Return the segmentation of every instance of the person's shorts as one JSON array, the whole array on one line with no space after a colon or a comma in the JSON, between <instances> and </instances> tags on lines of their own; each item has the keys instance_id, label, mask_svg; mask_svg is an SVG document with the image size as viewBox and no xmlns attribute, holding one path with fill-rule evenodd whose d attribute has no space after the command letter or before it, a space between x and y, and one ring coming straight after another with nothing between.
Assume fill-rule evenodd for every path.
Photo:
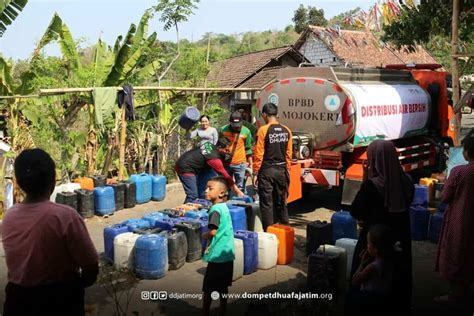
<instances>
[{"instance_id":1,"label":"person's shorts","mask_svg":"<svg viewBox=\"0 0 474 316\"><path fill-rule=\"evenodd\" d=\"M232 285L233 267L233 261L230 261L222 263L209 262L206 271L204 278L202 291L206 293L210 293L214 291L221 293L228 293L228 287Z\"/></svg>"}]
</instances>

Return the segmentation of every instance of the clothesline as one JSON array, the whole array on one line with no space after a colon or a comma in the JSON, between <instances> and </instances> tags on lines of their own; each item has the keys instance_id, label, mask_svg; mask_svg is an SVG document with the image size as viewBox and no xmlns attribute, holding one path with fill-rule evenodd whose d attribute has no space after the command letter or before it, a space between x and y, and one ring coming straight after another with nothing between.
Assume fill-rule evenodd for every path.
<instances>
[{"instance_id":1,"label":"clothesline","mask_svg":"<svg viewBox=\"0 0 474 316\"><path fill-rule=\"evenodd\" d=\"M188 87L170 87L160 86L162 87L154 86L137 86L132 88L136 91L144 91L148 90L163 91L180 91L199 92L203 93L214 92L253 92L260 91L262 88L234 88L228 87L218 88ZM83 93L92 92L94 88L92 87L85 88L64 88L44 89L40 89L39 94L25 95L4 96L0 96L0 99L18 99L37 98L47 96L59 95L69 93ZM124 89L121 87L117 87L117 92Z\"/></svg>"}]
</instances>

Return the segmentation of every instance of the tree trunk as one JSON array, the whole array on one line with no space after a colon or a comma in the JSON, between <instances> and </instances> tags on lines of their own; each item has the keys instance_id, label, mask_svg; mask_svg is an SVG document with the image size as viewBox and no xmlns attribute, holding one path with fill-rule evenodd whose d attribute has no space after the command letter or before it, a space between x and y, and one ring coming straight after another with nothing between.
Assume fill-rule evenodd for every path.
<instances>
[{"instance_id":1,"label":"tree trunk","mask_svg":"<svg viewBox=\"0 0 474 316\"><path fill-rule=\"evenodd\" d=\"M119 161L118 180L121 181L123 180L124 167L125 161L125 156L126 134L126 128L127 124L126 119L126 107L124 103L122 106L121 134L120 137L119 159Z\"/></svg>"},{"instance_id":2,"label":"tree trunk","mask_svg":"<svg viewBox=\"0 0 474 316\"><path fill-rule=\"evenodd\" d=\"M87 166L87 172L88 176L90 176L94 175L96 166L97 144L97 138L96 134L94 130L89 130L88 135L86 154Z\"/></svg>"},{"instance_id":3,"label":"tree trunk","mask_svg":"<svg viewBox=\"0 0 474 316\"><path fill-rule=\"evenodd\" d=\"M458 37L460 6L460 0L453 0L452 32L451 47L451 56L452 60L451 62L452 70L451 68L452 76L452 85L453 95L452 97L453 105L457 104L460 98L460 89L459 70L457 54L458 46ZM459 112L454 114L454 126L455 134L454 145L457 146L459 145L459 137L461 117L462 114L460 110Z\"/></svg>"},{"instance_id":4,"label":"tree trunk","mask_svg":"<svg viewBox=\"0 0 474 316\"><path fill-rule=\"evenodd\" d=\"M110 167L110 165L112 161L113 153L115 145L115 133L113 132L109 135L108 140L107 151L105 160L104 165L102 171L102 175L106 176L107 178Z\"/></svg>"}]
</instances>

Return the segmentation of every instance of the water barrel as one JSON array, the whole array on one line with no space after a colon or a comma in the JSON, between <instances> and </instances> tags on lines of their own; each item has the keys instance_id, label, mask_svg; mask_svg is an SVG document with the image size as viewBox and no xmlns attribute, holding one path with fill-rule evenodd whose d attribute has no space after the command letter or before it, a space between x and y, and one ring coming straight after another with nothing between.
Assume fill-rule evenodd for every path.
<instances>
[{"instance_id":1,"label":"water barrel","mask_svg":"<svg viewBox=\"0 0 474 316\"><path fill-rule=\"evenodd\" d=\"M427 236L428 226L429 225L430 213L427 208L419 205L412 205L410 208L410 216L411 232L412 240L425 240Z\"/></svg>"},{"instance_id":2,"label":"water barrel","mask_svg":"<svg viewBox=\"0 0 474 316\"><path fill-rule=\"evenodd\" d=\"M162 201L165 199L166 193L166 184L167 180L165 176L161 175L153 175L151 176L152 182L152 200L157 201Z\"/></svg>"},{"instance_id":3,"label":"water barrel","mask_svg":"<svg viewBox=\"0 0 474 316\"><path fill-rule=\"evenodd\" d=\"M151 227L147 228L137 228L133 230L133 233L140 234L140 235L151 234L158 234L162 232L163 230L159 228L156 228Z\"/></svg>"},{"instance_id":4,"label":"water barrel","mask_svg":"<svg viewBox=\"0 0 474 316\"><path fill-rule=\"evenodd\" d=\"M170 218L177 218L181 217L182 213L181 211L174 209L165 209L161 211L161 212L165 214Z\"/></svg>"},{"instance_id":5,"label":"water barrel","mask_svg":"<svg viewBox=\"0 0 474 316\"><path fill-rule=\"evenodd\" d=\"M168 230L168 231L172 230L175 226L176 223L178 222L176 218L162 218L164 219L159 219L155 221L155 227L164 230Z\"/></svg>"},{"instance_id":6,"label":"water barrel","mask_svg":"<svg viewBox=\"0 0 474 316\"><path fill-rule=\"evenodd\" d=\"M94 188L94 199L95 213L100 216L112 214L115 210L115 199L114 192L113 188L104 186L102 187L98 187Z\"/></svg>"},{"instance_id":7,"label":"water barrel","mask_svg":"<svg viewBox=\"0 0 474 316\"><path fill-rule=\"evenodd\" d=\"M322 254L326 253L339 255L338 256L335 267L336 268L335 281L337 286L337 290L338 290L340 294L344 294L346 290L346 275L347 271L346 267L347 259L347 254L346 249L328 244L326 245L322 245L318 248L317 252Z\"/></svg>"},{"instance_id":8,"label":"water barrel","mask_svg":"<svg viewBox=\"0 0 474 316\"><path fill-rule=\"evenodd\" d=\"M130 177L130 181L135 183L136 185L136 202L139 204L147 203L151 200L152 192L152 180L150 176L147 174L143 173L141 174L137 174L133 175Z\"/></svg>"},{"instance_id":9,"label":"water barrel","mask_svg":"<svg viewBox=\"0 0 474 316\"><path fill-rule=\"evenodd\" d=\"M235 232L234 237L243 241L244 251L244 275L247 275L256 272L258 268L258 233L244 230L239 230Z\"/></svg>"},{"instance_id":10,"label":"water barrel","mask_svg":"<svg viewBox=\"0 0 474 316\"><path fill-rule=\"evenodd\" d=\"M106 176L100 175L95 175L93 176L92 176L94 187L101 187L106 185Z\"/></svg>"},{"instance_id":11,"label":"water barrel","mask_svg":"<svg viewBox=\"0 0 474 316\"><path fill-rule=\"evenodd\" d=\"M182 222L176 223L175 227L180 231L185 233L188 245L188 250L186 258L186 262L193 262L200 259L202 254L201 228L201 226L199 223L187 222Z\"/></svg>"},{"instance_id":12,"label":"water barrel","mask_svg":"<svg viewBox=\"0 0 474 316\"><path fill-rule=\"evenodd\" d=\"M281 265L285 265L291 263L293 259L294 255L294 230L292 227L279 224L275 224L268 227L267 230L268 233L272 233L276 235L279 241L278 250L278 259L277 264Z\"/></svg>"},{"instance_id":13,"label":"water barrel","mask_svg":"<svg viewBox=\"0 0 474 316\"><path fill-rule=\"evenodd\" d=\"M85 189L81 189L79 190L75 190L75 192L77 196L77 210L82 217L84 218L88 218L93 217L94 213L94 195L93 191Z\"/></svg>"},{"instance_id":14,"label":"water barrel","mask_svg":"<svg viewBox=\"0 0 474 316\"><path fill-rule=\"evenodd\" d=\"M341 239L336 240L335 246L346 249L346 256L347 260L346 265L346 278L349 279L350 277L352 266L352 262L355 249L358 240L356 239L343 238Z\"/></svg>"},{"instance_id":15,"label":"water barrel","mask_svg":"<svg viewBox=\"0 0 474 316\"><path fill-rule=\"evenodd\" d=\"M74 180L75 183L79 183L81 187L81 189L84 189L92 191L94 188L94 182L92 178L86 177L79 177Z\"/></svg>"},{"instance_id":16,"label":"water barrel","mask_svg":"<svg viewBox=\"0 0 474 316\"><path fill-rule=\"evenodd\" d=\"M51 193L50 200L52 202L56 202L56 199L57 193L62 192L67 190L64 190L64 185L62 184L60 185L55 186L55 187L52 194Z\"/></svg>"},{"instance_id":17,"label":"water barrel","mask_svg":"<svg viewBox=\"0 0 474 316\"><path fill-rule=\"evenodd\" d=\"M114 238L119 235L125 233L129 232L128 229L127 225L124 223L120 223L105 227L103 232L104 242L104 249L105 257L108 261L113 263L114 261Z\"/></svg>"},{"instance_id":18,"label":"water barrel","mask_svg":"<svg viewBox=\"0 0 474 316\"><path fill-rule=\"evenodd\" d=\"M158 279L164 277L168 270L168 244L166 238L160 235L154 234L141 235L136 241L135 248L135 271L138 277L144 279Z\"/></svg>"},{"instance_id":19,"label":"water barrel","mask_svg":"<svg viewBox=\"0 0 474 316\"><path fill-rule=\"evenodd\" d=\"M247 221L245 209L244 207L228 204L228 206L230 214L232 220L232 224L234 232L236 232L239 230L247 230Z\"/></svg>"},{"instance_id":20,"label":"water barrel","mask_svg":"<svg viewBox=\"0 0 474 316\"><path fill-rule=\"evenodd\" d=\"M149 223L151 227L155 227L157 219L158 220L169 218L168 215L163 213L163 212L158 211L156 212L152 212L144 215L142 218L143 219L149 222Z\"/></svg>"},{"instance_id":21,"label":"water barrel","mask_svg":"<svg viewBox=\"0 0 474 316\"><path fill-rule=\"evenodd\" d=\"M327 244L331 244L333 239L332 232L332 224L325 221L319 221L319 220L308 223L306 227L306 257L311 253L316 251L319 247L321 245Z\"/></svg>"},{"instance_id":22,"label":"water barrel","mask_svg":"<svg viewBox=\"0 0 474 316\"><path fill-rule=\"evenodd\" d=\"M335 293L337 288L337 281L336 277L339 259L339 254L325 252L325 253L317 253L311 253L308 257L307 288L312 292L317 293Z\"/></svg>"},{"instance_id":23,"label":"water barrel","mask_svg":"<svg viewBox=\"0 0 474 316\"><path fill-rule=\"evenodd\" d=\"M331 218L332 230L333 235L332 242L333 245L337 239L343 238L347 238L356 239L357 237L357 223L355 219L351 216L349 212L345 211L340 211L334 213Z\"/></svg>"},{"instance_id":24,"label":"water barrel","mask_svg":"<svg viewBox=\"0 0 474 316\"><path fill-rule=\"evenodd\" d=\"M208 216L208 211L203 209L204 210L193 211L189 211L184 214L184 217L208 221L209 215Z\"/></svg>"},{"instance_id":25,"label":"water barrel","mask_svg":"<svg viewBox=\"0 0 474 316\"><path fill-rule=\"evenodd\" d=\"M126 221L125 222L130 232L132 232L137 229L142 229L151 228L151 227L150 223L146 220L142 219L130 219Z\"/></svg>"},{"instance_id":26,"label":"water barrel","mask_svg":"<svg viewBox=\"0 0 474 316\"><path fill-rule=\"evenodd\" d=\"M244 268L244 255L243 240L236 238L234 238L235 253L235 257L233 265L233 274L232 281L234 281L242 277L243 276Z\"/></svg>"},{"instance_id":27,"label":"water barrel","mask_svg":"<svg viewBox=\"0 0 474 316\"><path fill-rule=\"evenodd\" d=\"M212 206L212 202L209 201L204 199L197 199L193 201L192 202L192 203L199 204L200 206L200 208L208 209Z\"/></svg>"},{"instance_id":28,"label":"water barrel","mask_svg":"<svg viewBox=\"0 0 474 316\"><path fill-rule=\"evenodd\" d=\"M136 203L136 184L132 182L124 181L123 180L124 187L124 207L127 208L131 208L135 207Z\"/></svg>"},{"instance_id":29,"label":"water barrel","mask_svg":"<svg viewBox=\"0 0 474 316\"><path fill-rule=\"evenodd\" d=\"M252 203L253 201L253 199L249 196L245 195L242 197L234 196L230 199L236 201L241 201L245 203Z\"/></svg>"},{"instance_id":30,"label":"water barrel","mask_svg":"<svg viewBox=\"0 0 474 316\"><path fill-rule=\"evenodd\" d=\"M114 240L114 263L115 267L119 270L124 268L128 268L128 270L132 271L134 267L134 249L136 241L141 235L136 234L129 232L117 235Z\"/></svg>"},{"instance_id":31,"label":"water barrel","mask_svg":"<svg viewBox=\"0 0 474 316\"><path fill-rule=\"evenodd\" d=\"M186 261L186 257L188 252L188 248L186 236L183 231L179 231L176 229L169 231L164 231L159 234L166 238L167 238L168 246L168 254L169 270L176 270L182 267Z\"/></svg>"},{"instance_id":32,"label":"water barrel","mask_svg":"<svg viewBox=\"0 0 474 316\"><path fill-rule=\"evenodd\" d=\"M112 187L114 189L114 193L116 209L117 211L120 210L124 209L125 191L125 184L120 182L118 183L109 184L108 186Z\"/></svg>"},{"instance_id":33,"label":"water barrel","mask_svg":"<svg viewBox=\"0 0 474 316\"><path fill-rule=\"evenodd\" d=\"M273 234L262 232L258 232L258 269L266 270L271 268L277 265L278 253L278 240L275 234Z\"/></svg>"},{"instance_id":34,"label":"water barrel","mask_svg":"<svg viewBox=\"0 0 474 316\"><path fill-rule=\"evenodd\" d=\"M445 212L448 206L448 204L446 203L440 203L440 204L437 210L438 212L443 213Z\"/></svg>"},{"instance_id":35,"label":"water barrel","mask_svg":"<svg viewBox=\"0 0 474 316\"><path fill-rule=\"evenodd\" d=\"M199 219L187 217L181 217L176 219L177 222L181 222L196 223L200 225L200 233L202 237L202 234L208 232L208 224L209 224L207 219ZM202 249L204 251L207 245L208 240L202 239L201 237Z\"/></svg>"},{"instance_id":36,"label":"water barrel","mask_svg":"<svg viewBox=\"0 0 474 316\"><path fill-rule=\"evenodd\" d=\"M198 109L194 107L188 106L181 115L178 122L180 126L181 127L186 130L190 129L199 121L200 113Z\"/></svg>"},{"instance_id":37,"label":"water barrel","mask_svg":"<svg viewBox=\"0 0 474 316\"><path fill-rule=\"evenodd\" d=\"M229 204L244 207L245 209L247 221L247 229L250 231L260 232L264 232L261 218L262 218L260 210L260 207L259 202L246 203L238 200L231 200L227 203Z\"/></svg>"},{"instance_id":38,"label":"water barrel","mask_svg":"<svg viewBox=\"0 0 474 316\"><path fill-rule=\"evenodd\" d=\"M438 212L435 213L430 216L430 221L428 234L428 238L431 242L438 243L441 231L442 223L443 223L444 213Z\"/></svg>"},{"instance_id":39,"label":"water barrel","mask_svg":"<svg viewBox=\"0 0 474 316\"><path fill-rule=\"evenodd\" d=\"M63 184L63 192L74 192L76 190L81 189L81 185L78 183L65 183L67 184Z\"/></svg>"},{"instance_id":40,"label":"water barrel","mask_svg":"<svg viewBox=\"0 0 474 316\"><path fill-rule=\"evenodd\" d=\"M412 205L420 205L424 207L428 207L429 195L429 189L428 187L423 185L415 184L414 187L415 187L415 191L413 200Z\"/></svg>"},{"instance_id":41,"label":"water barrel","mask_svg":"<svg viewBox=\"0 0 474 316\"><path fill-rule=\"evenodd\" d=\"M56 203L57 203L69 206L75 210L77 210L78 206L77 199L77 194L73 192L58 192L56 196Z\"/></svg>"}]
</instances>

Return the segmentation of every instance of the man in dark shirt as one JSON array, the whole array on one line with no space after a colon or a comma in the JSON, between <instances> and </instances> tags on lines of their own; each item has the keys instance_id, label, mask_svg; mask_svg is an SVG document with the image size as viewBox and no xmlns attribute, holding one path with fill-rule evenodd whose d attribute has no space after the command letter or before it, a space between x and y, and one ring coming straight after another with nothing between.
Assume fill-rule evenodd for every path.
<instances>
[{"instance_id":1,"label":"man in dark shirt","mask_svg":"<svg viewBox=\"0 0 474 316\"><path fill-rule=\"evenodd\" d=\"M264 231L276 222L283 224L289 224L287 205L287 201L289 182L289 168L291 167L292 147L292 134L290 129L277 121L278 107L272 103L268 103L263 106L262 115L265 121L266 125L260 127L257 133L257 142L254 150L253 169L258 185L258 191Z\"/></svg>"},{"instance_id":2,"label":"man in dark shirt","mask_svg":"<svg viewBox=\"0 0 474 316\"><path fill-rule=\"evenodd\" d=\"M198 186L197 175L209 168L211 168L226 179L229 185L237 196L244 196L243 192L236 186L232 178L226 171L222 162L220 150L224 150L225 146L225 141L219 139L217 147L208 142L183 154L176 163L175 169L182 184L186 195L185 203L192 202L198 198Z\"/></svg>"}]
</instances>

